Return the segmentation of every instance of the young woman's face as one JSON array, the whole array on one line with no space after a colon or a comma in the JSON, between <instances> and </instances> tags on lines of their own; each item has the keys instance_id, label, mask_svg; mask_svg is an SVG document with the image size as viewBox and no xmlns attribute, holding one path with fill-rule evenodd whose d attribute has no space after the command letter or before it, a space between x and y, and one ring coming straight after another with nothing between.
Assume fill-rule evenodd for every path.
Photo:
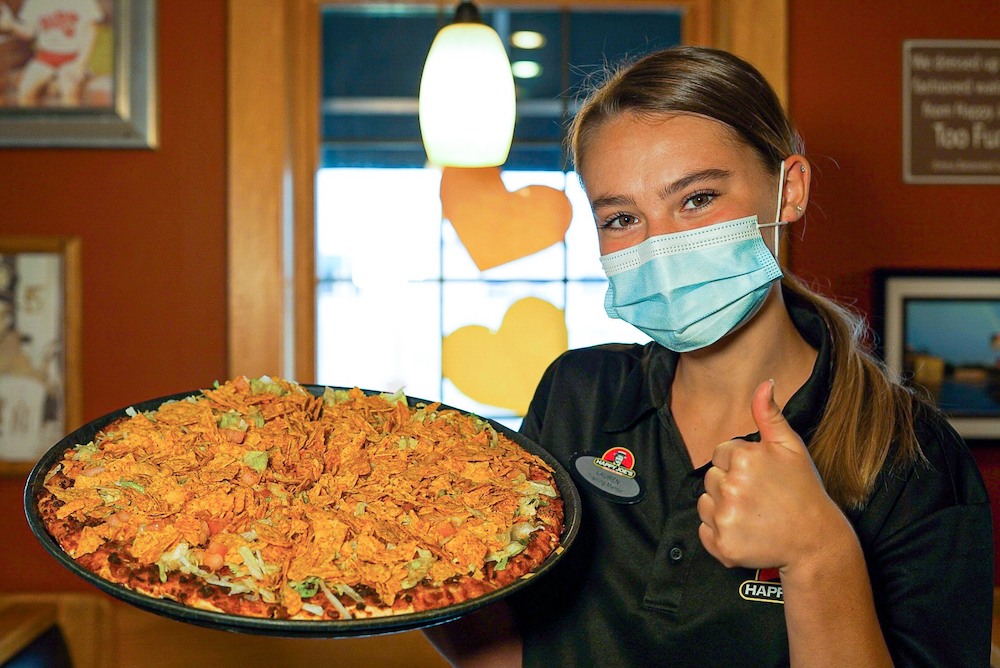
<instances>
[{"instance_id":1,"label":"young woman's face","mask_svg":"<svg viewBox=\"0 0 1000 668\"><path fill-rule=\"evenodd\" d=\"M682 231L754 215L761 224L774 222L778 189L777 178L766 172L753 150L737 140L730 130L721 123L699 116L681 114L643 120L628 113L606 122L589 140L582 177L598 226L601 253L606 254L635 245L652 236Z\"/></svg>"}]
</instances>

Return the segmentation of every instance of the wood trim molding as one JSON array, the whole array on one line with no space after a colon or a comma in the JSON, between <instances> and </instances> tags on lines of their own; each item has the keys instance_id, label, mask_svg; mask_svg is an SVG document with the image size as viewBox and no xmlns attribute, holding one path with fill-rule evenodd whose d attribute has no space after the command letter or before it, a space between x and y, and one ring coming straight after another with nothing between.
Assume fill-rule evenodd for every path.
<instances>
[{"instance_id":1,"label":"wood trim molding","mask_svg":"<svg viewBox=\"0 0 1000 668\"><path fill-rule=\"evenodd\" d=\"M228 0L228 288L227 333L229 375L277 374L304 382L315 382L314 174L318 161L319 12L322 4L358 2L351 0ZM787 106L787 0L618 0L616 6L647 7L668 5L684 7L687 18L683 35L687 43L712 45L729 50L754 63L773 85ZM606 0L547 1L543 0L498 0L489 4L598 6L608 8ZM442 8L455 5L441 0Z\"/></svg>"},{"instance_id":2,"label":"wood trim molding","mask_svg":"<svg viewBox=\"0 0 1000 668\"><path fill-rule=\"evenodd\" d=\"M288 19L289 35L294 36L289 45L290 155L292 182L292 291L293 345L288 362L294 372L294 378L303 383L315 383L316 345L315 337L316 307L315 295L318 282L315 269L315 177L319 163L321 133L318 112L321 97L319 65L321 58L321 24L319 8L314 0L300 0L292 5Z\"/></svg>"},{"instance_id":3,"label":"wood trim molding","mask_svg":"<svg viewBox=\"0 0 1000 668\"><path fill-rule=\"evenodd\" d=\"M283 323L284 300L283 261L287 156L288 117L285 92L287 88L285 61L285 3L268 0L229 0L227 85L228 119L228 237L227 241L228 303L228 372L230 376L272 374L281 375L285 339Z\"/></svg>"}]
</instances>

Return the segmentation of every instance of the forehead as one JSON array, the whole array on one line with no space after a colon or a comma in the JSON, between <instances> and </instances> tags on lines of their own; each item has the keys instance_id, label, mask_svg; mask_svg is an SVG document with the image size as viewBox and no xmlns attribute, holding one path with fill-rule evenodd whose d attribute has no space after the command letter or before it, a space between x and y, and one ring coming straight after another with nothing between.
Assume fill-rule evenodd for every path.
<instances>
[{"instance_id":1,"label":"forehead","mask_svg":"<svg viewBox=\"0 0 1000 668\"><path fill-rule=\"evenodd\" d=\"M592 132L584 148L581 173L584 184L637 170L655 170L662 178L695 170L713 168L764 170L755 152L741 140L732 128L716 120L693 114L645 115L626 113L607 120Z\"/></svg>"}]
</instances>

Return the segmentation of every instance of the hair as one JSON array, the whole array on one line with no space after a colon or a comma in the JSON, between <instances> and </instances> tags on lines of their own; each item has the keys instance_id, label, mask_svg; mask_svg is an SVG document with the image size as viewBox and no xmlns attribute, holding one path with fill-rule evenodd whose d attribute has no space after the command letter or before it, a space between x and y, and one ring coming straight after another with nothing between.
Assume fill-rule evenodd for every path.
<instances>
[{"instance_id":1,"label":"hair","mask_svg":"<svg viewBox=\"0 0 1000 668\"><path fill-rule=\"evenodd\" d=\"M699 115L724 123L743 144L751 148L767 171L777 174L780 162L791 155L804 153L804 144L783 109L775 92L758 70L733 54L709 48L679 46L656 52L608 73L607 77L581 105L570 126L569 139L577 173L582 173L588 145L606 122L627 113L650 119L678 113ZM832 385L823 414L808 447L830 497L844 509L864 507L886 462L899 468L924 460L914 429L913 416L918 398L894 376L872 352L870 331L862 317L810 288L786 271L782 282L783 288L815 307L827 325L832 342Z\"/></svg>"}]
</instances>

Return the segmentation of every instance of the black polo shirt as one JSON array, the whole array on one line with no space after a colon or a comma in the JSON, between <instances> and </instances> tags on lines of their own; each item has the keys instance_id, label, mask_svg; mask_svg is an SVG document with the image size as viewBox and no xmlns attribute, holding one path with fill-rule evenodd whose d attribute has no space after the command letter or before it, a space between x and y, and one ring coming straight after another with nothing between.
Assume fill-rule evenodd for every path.
<instances>
[{"instance_id":1,"label":"black polo shirt","mask_svg":"<svg viewBox=\"0 0 1000 668\"><path fill-rule=\"evenodd\" d=\"M511 601L524 643L525 666L786 666L789 660L780 581L776 572L723 567L699 543L696 503L707 466L695 470L670 412L670 391L677 355L653 343L641 345L607 345L567 352L551 365L540 383L521 431L550 451L575 478L582 497L582 525L576 541L559 566ZM923 410L918 418L918 433L930 465L893 473L886 470L866 510L849 514L866 554L882 625L897 665L988 665L994 564L989 502L976 466L962 441L935 412ZM831 347L825 324L816 312L787 293L788 308L799 331L819 352L811 378L791 398L784 410L787 420L808 444L824 408L830 382Z\"/></svg>"}]
</instances>

